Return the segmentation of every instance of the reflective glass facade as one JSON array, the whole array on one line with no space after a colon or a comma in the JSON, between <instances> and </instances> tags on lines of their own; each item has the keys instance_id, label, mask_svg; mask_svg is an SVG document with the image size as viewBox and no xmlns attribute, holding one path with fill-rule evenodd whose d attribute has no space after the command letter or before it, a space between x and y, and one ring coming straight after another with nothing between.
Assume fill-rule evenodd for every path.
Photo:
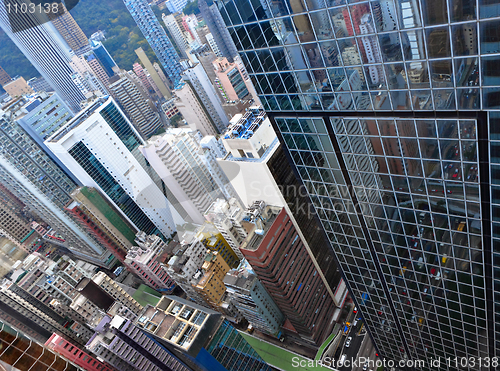
<instances>
[{"instance_id":1,"label":"reflective glass facade","mask_svg":"<svg viewBox=\"0 0 500 371\"><path fill-rule=\"evenodd\" d=\"M373 1L313 0L218 0L217 4L267 111L297 175L302 181L377 348L387 358L486 357L500 356L500 223L500 136L500 72L500 12L497 2L458 0L377 0ZM443 363L439 369L457 369Z\"/></svg>"}]
</instances>

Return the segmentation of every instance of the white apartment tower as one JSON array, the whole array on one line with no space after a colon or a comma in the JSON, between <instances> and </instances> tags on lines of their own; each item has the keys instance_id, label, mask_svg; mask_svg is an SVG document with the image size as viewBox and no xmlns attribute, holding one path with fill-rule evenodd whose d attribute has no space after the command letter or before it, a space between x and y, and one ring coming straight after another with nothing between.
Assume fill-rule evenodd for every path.
<instances>
[{"instance_id":1,"label":"white apartment tower","mask_svg":"<svg viewBox=\"0 0 500 371\"><path fill-rule=\"evenodd\" d=\"M120 104L138 131L146 138L150 136L162 126L160 118L151 101L144 96L131 78L129 74L121 74L111 78L109 88L113 96Z\"/></svg>"},{"instance_id":2,"label":"white apartment tower","mask_svg":"<svg viewBox=\"0 0 500 371\"><path fill-rule=\"evenodd\" d=\"M210 222L213 223L241 261L245 258L239 249L240 246L247 236L248 234L240 223L245 214L245 211L241 204L235 199L231 199L228 201L220 199L212 204L205 214L205 218Z\"/></svg>"},{"instance_id":3,"label":"white apartment tower","mask_svg":"<svg viewBox=\"0 0 500 371\"><path fill-rule=\"evenodd\" d=\"M173 38L176 45L180 53L180 58L187 58L186 50L189 48L188 44L184 36L183 32L179 26L174 16L171 14L168 15L162 14L162 18L165 25Z\"/></svg>"},{"instance_id":4,"label":"white apartment tower","mask_svg":"<svg viewBox=\"0 0 500 371\"><path fill-rule=\"evenodd\" d=\"M156 234L163 238L171 236L175 231L175 224L183 224L183 219L161 189L162 185L155 180L156 175L138 152L138 147L145 143L112 98L101 98L94 102L45 142L48 147L60 160L63 164L72 169L73 173L83 185L96 188L111 202L134 227L149 234Z\"/></svg>"},{"instance_id":5,"label":"white apartment tower","mask_svg":"<svg viewBox=\"0 0 500 371\"><path fill-rule=\"evenodd\" d=\"M165 134L151 138L146 145L140 147L142 153L187 212L194 222L200 224L204 222L203 214L211 204L219 198L239 198L218 164L212 151L201 147L198 134L188 129L168 129Z\"/></svg>"}]
</instances>

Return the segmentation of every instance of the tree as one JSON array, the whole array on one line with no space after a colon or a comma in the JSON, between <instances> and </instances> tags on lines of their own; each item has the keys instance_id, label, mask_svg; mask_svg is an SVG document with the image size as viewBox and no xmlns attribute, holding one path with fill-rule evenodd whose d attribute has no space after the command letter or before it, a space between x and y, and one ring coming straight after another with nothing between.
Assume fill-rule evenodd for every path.
<instances>
[{"instance_id":1,"label":"tree","mask_svg":"<svg viewBox=\"0 0 500 371\"><path fill-rule=\"evenodd\" d=\"M200 12L198 5L198 0L195 0L190 2L184 7L183 12L183 13L188 15L193 14L199 14Z\"/></svg>"}]
</instances>

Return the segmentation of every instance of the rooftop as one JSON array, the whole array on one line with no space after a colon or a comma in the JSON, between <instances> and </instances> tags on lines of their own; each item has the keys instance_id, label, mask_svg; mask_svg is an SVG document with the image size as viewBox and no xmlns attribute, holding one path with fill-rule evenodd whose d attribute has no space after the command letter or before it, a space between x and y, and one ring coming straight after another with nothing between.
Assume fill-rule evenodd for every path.
<instances>
[{"instance_id":1,"label":"rooftop","mask_svg":"<svg viewBox=\"0 0 500 371\"><path fill-rule=\"evenodd\" d=\"M72 130L77 127L84 122L91 116L95 113L95 111L108 101L109 97L105 96L97 99L89 105L74 118L58 131L51 136L47 141L53 142L57 142L68 133Z\"/></svg>"},{"instance_id":2,"label":"rooftop","mask_svg":"<svg viewBox=\"0 0 500 371\"><path fill-rule=\"evenodd\" d=\"M236 115L230 126L224 135L224 139L250 139L266 118L266 114L263 108L259 106L260 107L251 107L245 114L240 117L240 115Z\"/></svg>"},{"instance_id":3,"label":"rooftop","mask_svg":"<svg viewBox=\"0 0 500 371\"><path fill-rule=\"evenodd\" d=\"M262 207L263 203L256 202L251 207L246 210L246 214L241 222L241 223L245 229L245 225L249 226L246 230L251 230L247 238L239 248L247 250L254 251L258 249L262 241L273 224L277 216L281 210L281 208L273 206L266 206Z\"/></svg>"}]
</instances>

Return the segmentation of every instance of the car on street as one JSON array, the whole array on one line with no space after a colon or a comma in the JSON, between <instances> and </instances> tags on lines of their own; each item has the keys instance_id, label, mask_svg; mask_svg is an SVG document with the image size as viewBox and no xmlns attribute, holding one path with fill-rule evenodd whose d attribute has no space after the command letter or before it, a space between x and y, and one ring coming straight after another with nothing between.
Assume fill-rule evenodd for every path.
<instances>
[{"instance_id":1,"label":"car on street","mask_svg":"<svg viewBox=\"0 0 500 371\"><path fill-rule=\"evenodd\" d=\"M352 338L353 337L348 337L345 343L345 347L348 348L349 348Z\"/></svg>"}]
</instances>

